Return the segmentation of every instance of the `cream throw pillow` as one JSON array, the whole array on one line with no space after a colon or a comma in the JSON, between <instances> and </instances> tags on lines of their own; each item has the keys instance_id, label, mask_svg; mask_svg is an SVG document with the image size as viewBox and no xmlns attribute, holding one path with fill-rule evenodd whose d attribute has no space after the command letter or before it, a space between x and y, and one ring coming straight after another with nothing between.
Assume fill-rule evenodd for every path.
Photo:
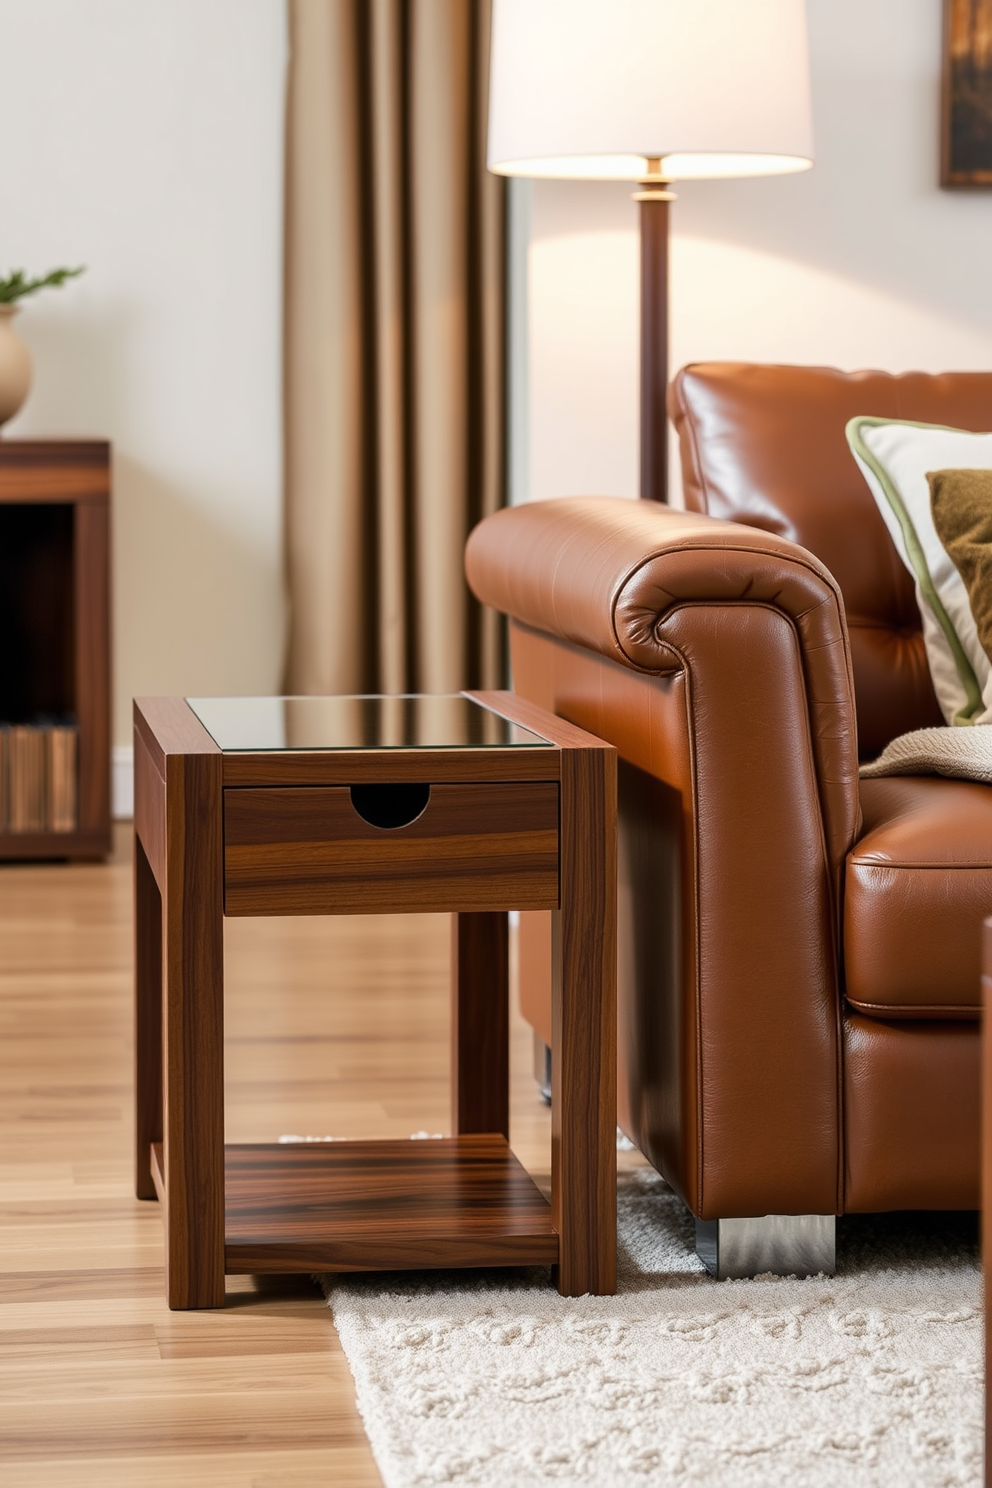
<instances>
[{"instance_id":1,"label":"cream throw pillow","mask_svg":"<svg viewBox=\"0 0 992 1488\"><path fill-rule=\"evenodd\" d=\"M915 580L925 645L935 692L947 724L992 724L992 663L981 645L964 582L937 535L931 512L928 472L952 468L992 469L992 433L973 433L940 426L871 417L855 417L846 426L847 439L906 568Z\"/></svg>"}]
</instances>

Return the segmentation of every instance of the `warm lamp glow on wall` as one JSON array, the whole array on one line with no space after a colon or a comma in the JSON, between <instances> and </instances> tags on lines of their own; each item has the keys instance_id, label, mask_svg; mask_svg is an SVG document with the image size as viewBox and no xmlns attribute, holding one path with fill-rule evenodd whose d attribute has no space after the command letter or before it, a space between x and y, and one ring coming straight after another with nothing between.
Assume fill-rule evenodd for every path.
<instances>
[{"instance_id":1,"label":"warm lamp glow on wall","mask_svg":"<svg viewBox=\"0 0 992 1488\"><path fill-rule=\"evenodd\" d=\"M493 0L488 147L488 167L496 173L537 178L627 179L639 182L641 234L641 496L664 501L667 475L665 395L668 375L667 278L669 185L681 179L781 174L805 170L813 163L805 0Z\"/></svg>"}]
</instances>

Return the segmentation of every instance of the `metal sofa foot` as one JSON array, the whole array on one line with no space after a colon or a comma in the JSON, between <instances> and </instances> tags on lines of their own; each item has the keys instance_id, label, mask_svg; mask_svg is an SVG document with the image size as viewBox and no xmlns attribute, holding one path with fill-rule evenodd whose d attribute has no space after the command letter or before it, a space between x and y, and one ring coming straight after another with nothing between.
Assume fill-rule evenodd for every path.
<instances>
[{"instance_id":1,"label":"metal sofa foot","mask_svg":"<svg viewBox=\"0 0 992 1488\"><path fill-rule=\"evenodd\" d=\"M763 1217L695 1220L696 1252L708 1271L719 1280L748 1278L768 1272L781 1276L809 1277L820 1274L834 1275L836 1263L836 1218L832 1215L769 1215Z\"/></svg>"},{"instance_id":2,"label":"metal sofa foot","mask_svg":"<svg viewBox=\"0 0 992 1488\"><path fill-rule=\"evenodd\" d=\"M550 1047L546 1045L538 1034L534 1032L533 1039L533 1072L540 1096L546 1104L551 1104L551 1060L552 1056Z\"/></svg>"}]
</instances>

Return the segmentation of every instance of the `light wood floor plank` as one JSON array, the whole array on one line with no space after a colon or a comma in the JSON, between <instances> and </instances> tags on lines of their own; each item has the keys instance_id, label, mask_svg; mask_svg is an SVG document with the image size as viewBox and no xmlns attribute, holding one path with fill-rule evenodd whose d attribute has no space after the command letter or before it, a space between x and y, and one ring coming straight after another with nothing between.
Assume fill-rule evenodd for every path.
<instances>
[{"instance_id":1,"label":"light wood floor plank","mask_svg":"<svg viewBox=\"0 0 992 1488\"><path fill-rule=\"evenodd\" d=\"M241 1453L212 1452L208 1455L193 1453L162 1457L147 1455L128 1457L122 1455L72 1462L69 1477L65 1459L4 1464L3 1488L330 1488L365 1488L380 1480L368 1477L368 1449L364 1446L321 1449L302 1448L288 1452L254 1452L248 1459Z\"/></svg>"}]
</instances>

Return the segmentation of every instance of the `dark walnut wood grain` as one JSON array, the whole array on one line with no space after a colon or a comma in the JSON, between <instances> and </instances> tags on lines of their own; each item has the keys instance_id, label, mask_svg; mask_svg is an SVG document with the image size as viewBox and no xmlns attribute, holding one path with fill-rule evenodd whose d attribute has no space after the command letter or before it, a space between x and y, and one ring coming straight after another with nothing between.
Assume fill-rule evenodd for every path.
<instances>
[{"instance_id":1,"label":"dark walnut wood grain","mask_svg":"<svg viewBox=\"0 0 992 1488\"><path fill-rule=\"evenodd\" d=\"M221 1307L225 1297L223 1239L223 884L221 752L181 699L151 700L135 702L136 792L135 828L140 855L136 859L136 1092L138 1141L162 1131L158 1177L139 1147L136 1156L137 1192L145 1198L150 1176L166 1210L166 1287L170 1308ZM160 936L162 973L155 970L156 936ZM160 1074L157 1082L151 1066L158 1058ZM157 1003L162 1007L161 1031L158 1026Z\"/></svg>"},{"instance_id":2,"label":"dark walnut wood grain","mask_svg":"<svg viewBox=\"0 0 992 1488\"><path fill-rule=\"evenodd\" d=\"M552 916L552 1211L560 1239L559 1290L563 1295L610 1294L616 1288L616 911L617 889L617 751L565 720L553 717L515 694L479 691L471 696L558 744L560 752L560 907Z\"/></svg>"},{"instance_id":3,"label":"dark walnut wood grain","mask_svg":"<svg viewBox=\"0 0 992 1488\"><path fill-rule=\"evenodd\" d=\"M165 1171L164 1144L160 1141L151 1144L148 1161L155 1196L165 1207L167 1204L167 1192Z\"/></svg>"},{"instance_id":4,"label":"dark walnut wood grain","mask_svg":"<svg viewBox=\"0 0 992 1488\"><path fill-rule=\"evenodd\" d=\"M160 890L164 882L166 822L166 791L164 775L155 763L146 738L142 731L134 727L134 830L143 847L151 871Z\"/></svg>"},{"instance_id":5,"label":"dark walnut wood grain","mask_svg":"<svg viewBox=\"0 0 992 1488\"><path fill-rule=\"evenodd\" d=\"M498 1132L509 1139L509 954L507 917L505 913L458 914L452 917L451 1092L452 1129L455 1134Z\"/></svg>"},{"instance_id":6,"label":"dark walnut wood grain","mask_svg":"<svg viewBox=\"0 0 992 1488\"><path fill-rule=\"evenodd\" d=\"M229 1146L226 1150L226 1264L228 1273L317 1270L346 1271L556 1263L559 1242L552 1226L550 1207L500 1135L473 1135L447 1139Z\"/></svg>"},{"instance_id":7,"label":"dark walnut wood grain","mask_svg":"<svg viewBox=\"0 0 992 1488\"><path fill-rule=\"evenodd\" d=\"M616 1290L616 917L617 871L616 792L617 756L613 749L591 747L563 750L561 789L561 908L552 914L552 1212L560 1238L559 1290L563 1295L610 1294Z\"/></svg>"},{"instance_id":8,"label":"dark walnut wood grain","mask_svg":"<svg viewBox=\"0 0 992 1488\"><path fill-rule=\"evenodd\" d=\"M174 1308L216 1307L224 1303L223 1204L223 989L222 830L220 753L210 740L211 752L172 754L166 758L166 884L163 896L165 999L163 1050L164 1086L164 1146L167 1192L167 1237L166 1276L169 1305Z\"/></svg>"},{"instance_id":9,"label":"dark walnut wood grain","mask_svg":"<svg viewBox=\"0 0 992 1488\"><path fill-rule=\"evenodd\" d=\"M74 574L75 588L74 621L75 707L79 728L79 831L107 833L105 852L109 851L110 815L110 576L109 487L106 501L79 500L75 510Z\"/></svg>"},{"instance_id":10,"label":"dark walnut wood grain","mask_svg":"<svg viewBox=\"0 0 992 1488\"><path fill-rule=\"evenodd\" d=\"M218 746L182 698L138 698L134 700L134 726L146 744L153 764L160 775L165 776L167 757L187 754L215 754L220 761L222 757Z\"/></svg>"},{"instance_id":11,"label":"dark walnut wood grain","mask_svg":"<svg viewBox=\"0 0 992 1488\"><path fill-rule=\"evenodd\" d=\"M515 781L553 781L558 779L559 751L549 747L515 748L492 747L471 749L444 748L399 750L389 753L389 778L394 781L428 781L439 784ZM383 750L366 750L233 752L224 753L223 777L225 789L235 787L335 786L374 782L382 777Z\"/></svg>"},{"instance_id":12,"label":"dark walnut wood grain","mask_svg":"<svg viewBox=\"0 0 992 1488\"><path fill-rule=\"evenodd\" d=\"M65 650L70 658L64 696L45 706L44 711L75 715L78 725L78 818L75 832L0 833L0 858L88 858L108 854L111 840L110 793L110 446L106 441L0 440L0 505L72 508L71 615Z\"/></svg>"},{"instance_id":13,"label":"dark walnut wood grain","mask_svg":"<svg viewBox=\"0 0 992 1488\"><path fill-rule=\"evenodd\" d=\"M91 831L0 833L0 862L9 861L78 860L103 858L110 850L110 830L95 829Z\"/></svg>"},{"instance_id":14,"label":"dark walnut wood grain","mask_svg":"<svg viewBox=\"0 0 992 1488\"><path fill-rule=\"evenodd\" d=\"M0 501L45 503L90 501L101 503L108 499L110 446L103 440L4 440L0 444Z\"/></svg>"},{"instance_id":15,"label":"dark walnut wood grain","mask_svg":"<svg viewBox=\"0 0 992 1488\"><path fill-rule=\"evenodd\" d=\"M552 748L363 751L224 756L182 699L146 700L136 704L137 972L138 1193L157 1192L166 1212L168 1301L173 1308L215 1307L224 1301L224 1272L354 1270L551 1263L563 1295L615 1290L616 753L610 746L506 693L479 697L551 741ZM457 911L452 971L453 1138L442 1141L281 1145L223 1148L223 914L343 913L374 910ZM551 908L554 920L552 1201L550 1208L508 1148L507 907ZM352 799L352 785L430 784L430 798L389 817L381 794Z\"/></svg>"},{"instance_id":16,"label":"dark walnut wood grain","mask_svg":"<svg viewBox=\"0 0 992 1488\"><path fill-rule=\"evenodd\" d=\"M468 691L466 695L546 739L557 747L555 753L561 759L560 751L565 748L608 750L613 748L565 719L549 713L515 693L499 690Z\"/></svg>"},{"instance_id":17,"label":"dark walnut wood grain","mask_svg":"<svg viewBox=\"0 0 992 1488\"><path fill-rule=\"evenodd\" d=\"M149 1162L151 1147L163 1141L162 1038L162 898L140 836L136 830L134 846L134 930L135 956L134 1017L135 1147L135 1186L137 1197L148 1200L158 1196Z\"/></svg>"},{"instance_id":18,"label":"dark walnut wood grain","mask_svg":"<svg viewBox=\"0 0 992 1488\"><path fill-rule=\"evenodd\" d=\"M229 915L355 913L390 911L480 911L513 907L546 908L558 903L558 787L556 782L513 782L432 786L426 810L409 825L391 829L372 826L356 812L348 787L224 790L225 913ZM380 762L380 777L389 767Z\"/></svg>"}]
</instances>

